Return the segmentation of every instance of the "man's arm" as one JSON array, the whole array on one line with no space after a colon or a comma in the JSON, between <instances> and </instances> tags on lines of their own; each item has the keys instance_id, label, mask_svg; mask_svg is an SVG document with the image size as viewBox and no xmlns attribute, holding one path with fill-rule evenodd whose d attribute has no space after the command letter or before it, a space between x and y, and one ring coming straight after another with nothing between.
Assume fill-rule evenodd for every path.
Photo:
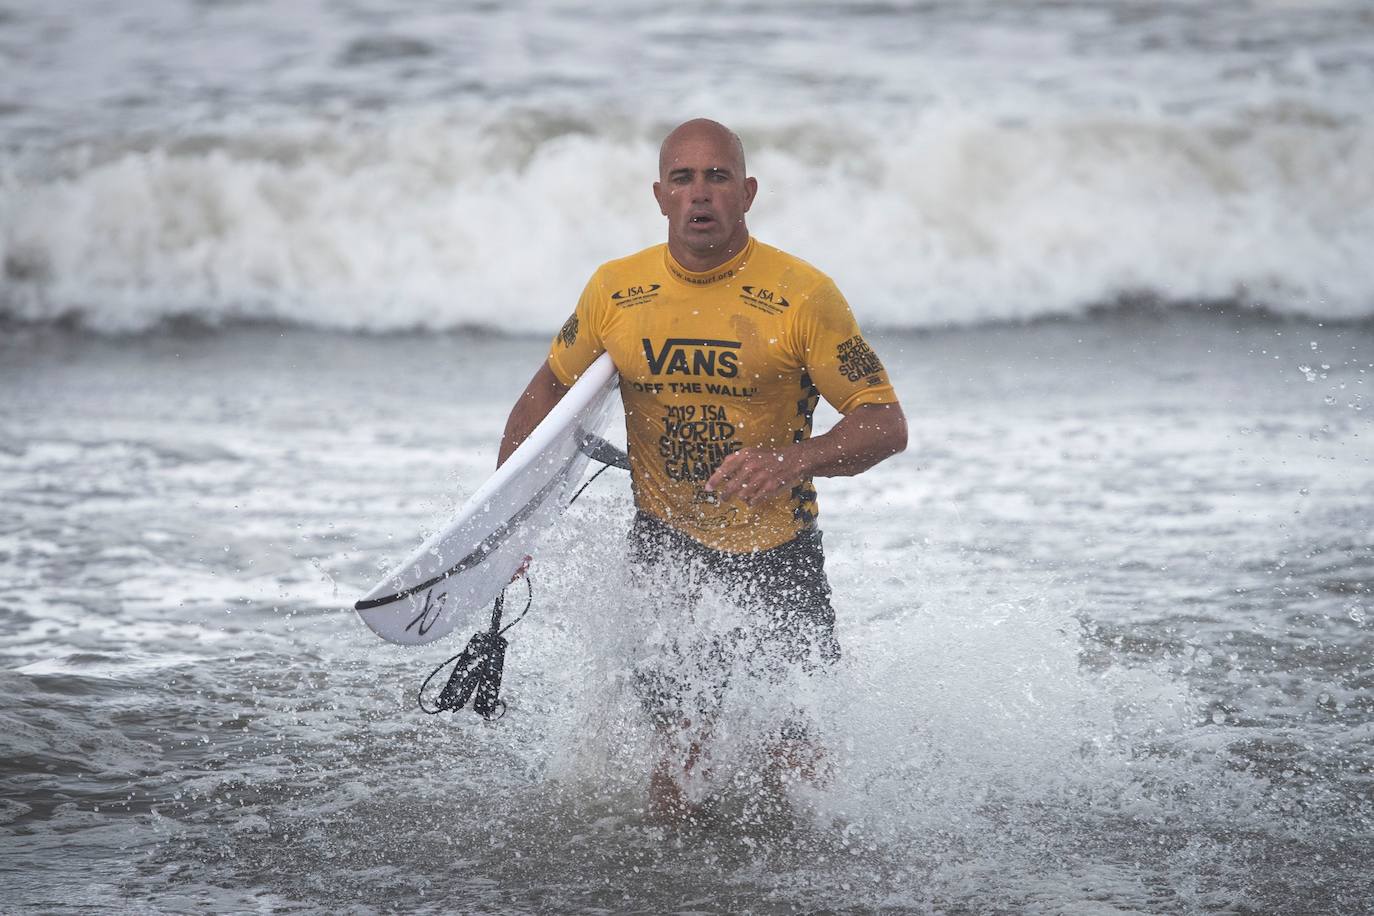
<instances>
[{"instance_id":1,"label":"man's arm","mask_svg":"<svg viewBox=\"0 0 1374 916\"><path fill-rule=\"evenodd\" d=\"M516 402L508 418L500 445L497 464L498 469L570 389L559 381L546 361L540 367Z\"/></svg>"},{"instance_id":2,"label":"man's arm","mask_svg":"<svg viewBox=\"0 0 1374 916\"><path fill-rule=\"evenodd\" d=\"M864 404L847 414L827 433L779 450L759 448L745 449L727 457L706 484L706 491L715 493L722 502L738 498L751 505L782 490L789 489L806 477L853 476L904 450L907 444L907 424L900 404Z\"/></svg>"}]
</instances>

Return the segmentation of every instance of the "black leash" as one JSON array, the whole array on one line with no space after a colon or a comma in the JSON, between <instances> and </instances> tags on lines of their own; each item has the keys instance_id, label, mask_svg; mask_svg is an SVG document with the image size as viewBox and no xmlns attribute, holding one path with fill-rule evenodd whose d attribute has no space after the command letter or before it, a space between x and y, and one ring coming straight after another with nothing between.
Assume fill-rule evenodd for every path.
<instances>
[{"instance_id":1,"label":"black leash","mask_svg":"<svg viewBox=\"0 0 1374 916\"><path fill-rule=\"evenodd\" d=\"M580 496L585 489L589 486L602 474L607 470L617 465L607 463L597 471L580 487L569 501L569 506Z\"/></svg>"},{"instance_id":2,"label":"black leash","mask_svg":"<svg viewBox=\"0 0 1374 916\"><path fill-rule=\"evenodd\" d=\"M503 635L529 612L533 599L532 583L527 572L525 576L528 593L526 607L514 620L502 627L505 590L496 599L493 606L490 628L472 636L463 651L443 662L425 680L417 693L417 702L421 710L432 715L446 711L463 709L471 699L473 710L488 721L495 721L504 715L506 704L500 699L499 694L508 640ZM456 662L454 669L432 708L425 705L425 691L436 676L449 665Z\"/></svg>"},{"instance_id":3,"label":"black leash","mask_svg":"<svg viewBox=\"0 0 1374 916\"><path fill-rule=\"evenodd\" d=\"M503 634L526 616L533 603L532 581L526 570L527 603L519 615L503 627L502 622L505 588L495 600L489 629L474 634L462 652L449 658L432 671L422 684L417 695L417 703L423 712L433 715L446 711L464 709L471 700L473 710L488 721L498 720L505 714L506 705L499 695L508 641ZM425 704L425 692L434 678L450 664L454 664L453 671L432 708ZM612 466L627 466L598 457L604 465L580 487L569 501L570 506L596 478Z\"/></svg>"}]
</instances>

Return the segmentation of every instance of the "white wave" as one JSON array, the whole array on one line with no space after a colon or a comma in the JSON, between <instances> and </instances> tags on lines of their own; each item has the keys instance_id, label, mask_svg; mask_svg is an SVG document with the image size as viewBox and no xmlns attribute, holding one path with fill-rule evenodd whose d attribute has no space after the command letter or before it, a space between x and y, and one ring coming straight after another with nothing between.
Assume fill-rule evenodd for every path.
<instances>
[{"instance_id":1,"label":"white wave","mask_svg":"<svg viewBox=\"0 0 1374 916\"><path fill-rule=\"evenodd\" d=\"M438 112L409 112L381 122L242 127L207 137L146 142L139 148L74 151L42 167L13 160L0 171L0 317L41 322L69 316L98 331L137 331L175 316L208 322L259 319L351 330L442 329L468 325L542 333L557 326L596 264L661 240L665 231L651 197L657 127L618 124L597 131L577 122L531 132L510 121L476 126ZM750 217L754 234L812 261L835 277L867 323L906 328L1064 315L1136 294L1182 303L1224 300L1328 318L1359 318L1374 310L1374 175L1374 130L1363 120L1271 104L1223 119L1152 114L1044 114L1023 122L979 111L932 107L909 123L855 127L802 122L740 124L762 192Z\"/></svg>"}]
</instances>

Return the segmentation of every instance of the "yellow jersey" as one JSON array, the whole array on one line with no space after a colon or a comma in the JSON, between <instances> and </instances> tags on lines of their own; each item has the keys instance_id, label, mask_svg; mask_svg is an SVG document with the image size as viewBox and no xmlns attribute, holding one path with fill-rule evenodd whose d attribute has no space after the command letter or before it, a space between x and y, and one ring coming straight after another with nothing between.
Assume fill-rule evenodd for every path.
<instances>
[{"instance_id":1,"label":"yellow jersey","mask_svg":"<svg viewBox=\"0 0 1374 916\"><path fill-rule=\"evenodd\" d=\"M609 351L618 370L625 412L632 490L636 506L709 547L735 553L763 550L785 543L814 523L819 510L811 478L751 507L736 499L722 503L704 489L705 483L728 455L749 447L782 448L810 437L813 412L821 395L842 414L866 404L896 403L897 398L882 364L861 333L846 301L828 276L803 261L752 238L736 257L705 274L683 269L662 244L601 266L590 279L573 313L554 339L547 362L559 381L568 386L604 351Z\"/></svg>"}]
</instances>

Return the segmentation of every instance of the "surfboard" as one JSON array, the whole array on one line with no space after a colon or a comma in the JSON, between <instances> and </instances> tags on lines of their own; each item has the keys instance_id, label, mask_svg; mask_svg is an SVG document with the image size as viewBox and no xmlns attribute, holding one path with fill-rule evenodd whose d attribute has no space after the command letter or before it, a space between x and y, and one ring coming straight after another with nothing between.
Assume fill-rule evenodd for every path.
<instances>
[{"instance_id":1,"label":"surfboard","mask_svg":"<svg viewBox=\"0 0 1374 916\"><path fill-rule=\"evenodd\" d=\"M490 605L565 506L592 457L620 465L624 455L600 437L614 406L618 376L608 353L601 356L577 381L537 427L496 472L472 494L446 525L426 540L354 605L370 630L387 641L410 645L427 644L450 633L464 617L473 620L471 612Z\"/></svg>"}]
</instances>

